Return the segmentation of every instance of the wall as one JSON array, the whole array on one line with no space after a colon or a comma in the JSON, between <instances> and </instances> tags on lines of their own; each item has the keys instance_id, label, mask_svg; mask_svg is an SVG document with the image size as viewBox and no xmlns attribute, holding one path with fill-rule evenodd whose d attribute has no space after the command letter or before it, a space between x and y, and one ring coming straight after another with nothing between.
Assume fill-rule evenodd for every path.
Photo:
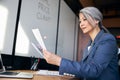
<instances>
[{"instance_id":1,"label":"wall","mask_svg":"<svg viewBox=\"0 0 120 80\"><path fill-rule=\"evenodd\" d=\"M103 20L103 25L104 23L105 27L110 28L120 28L120 18L119 17L117 18L108 18Z\"/></svg>"}]
</instances>

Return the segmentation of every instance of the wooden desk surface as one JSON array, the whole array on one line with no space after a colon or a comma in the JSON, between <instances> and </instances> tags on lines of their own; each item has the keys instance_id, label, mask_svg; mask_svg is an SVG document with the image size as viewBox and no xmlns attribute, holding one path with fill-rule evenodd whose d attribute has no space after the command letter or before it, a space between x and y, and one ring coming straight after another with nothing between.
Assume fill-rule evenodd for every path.
<instances>
[{"instance_id":1,"label":"wooden desk surface","mask_svg":"<svg viewBox=\"0 0 120 80\"><path fill-rule=\"evenodd\" d=\"M73 77L67 76L56 76L42 75L38 75L34 73L36 72L34 71L25 70L23 71L22 69L22 72L26 72L33 73L34 75L32 79L24 79L10 78L0 78L0 80L80 80L78 79ZM20 69L19 71L21 71Z\"/></svg>"}]
</instances>

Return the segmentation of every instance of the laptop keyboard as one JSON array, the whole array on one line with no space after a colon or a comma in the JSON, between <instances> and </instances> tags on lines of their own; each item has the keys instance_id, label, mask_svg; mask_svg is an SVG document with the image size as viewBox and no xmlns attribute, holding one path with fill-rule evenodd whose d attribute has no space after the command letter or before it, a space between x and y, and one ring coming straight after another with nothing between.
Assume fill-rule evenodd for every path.
<instances>
[{"instance_id":1,"label":"laptop keyboard","mask_svg":"<svg viewBox=\"0 0 120 80\"><path fill-rule=\"evenodd\" d=\"M4 72L0 73L0 75L16 75L20 73L18 72Z\"/></svg>"}]
</instances>

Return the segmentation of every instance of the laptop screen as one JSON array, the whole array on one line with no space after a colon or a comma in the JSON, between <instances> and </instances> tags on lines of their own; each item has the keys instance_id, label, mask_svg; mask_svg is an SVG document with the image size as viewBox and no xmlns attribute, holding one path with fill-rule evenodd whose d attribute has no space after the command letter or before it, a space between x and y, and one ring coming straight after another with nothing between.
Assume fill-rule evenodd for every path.
<instances>
[{"instance_id":1,"label":"laptop screen","mask_svg":"<svg viewBox=\"0 0 120 80\"><path fill-rule=\"evenodd\" d=\"M3 60L2 62L1 53L0 56L0 77L5 77L18 78L33 78L33 74L29 73L28 73L22 72L24 73L20 72L14 72L6 71L3 65Z\"/></svg>"}]
</instances>

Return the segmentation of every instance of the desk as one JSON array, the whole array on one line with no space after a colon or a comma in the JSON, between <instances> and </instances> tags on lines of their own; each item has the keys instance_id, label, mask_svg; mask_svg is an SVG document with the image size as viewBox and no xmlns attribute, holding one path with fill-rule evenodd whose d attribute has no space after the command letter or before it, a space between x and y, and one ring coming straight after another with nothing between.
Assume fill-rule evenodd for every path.
<instances>
[{"instance_id":1,"label":"desk","mask_svg":"<svg viewBox=\"0 0 120 80\"><path fill-rule=\"evenodd\" d=\"M33 73L34 75L32 79L23 79L9 78L0 78L0 80L80 80L78 79L73 77L67 76L56 76L42 75L38 75L34 73L37 71L22 70L22 72L26 72ZM19 71L21 71L20 69ZM18 71L18 70L17 69L17 71Z\"/></svg>"}]
</instances>

